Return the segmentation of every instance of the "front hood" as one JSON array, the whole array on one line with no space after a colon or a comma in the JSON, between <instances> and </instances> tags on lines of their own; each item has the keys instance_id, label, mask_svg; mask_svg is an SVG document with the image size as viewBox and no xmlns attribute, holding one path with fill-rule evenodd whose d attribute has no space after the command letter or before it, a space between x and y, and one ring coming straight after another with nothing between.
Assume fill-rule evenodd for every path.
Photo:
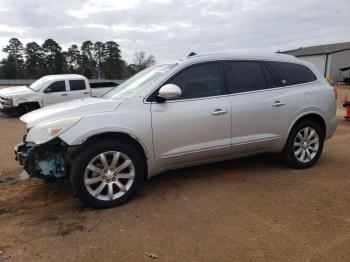
<instances>
[{"instance_id":1,"label":"front hood","mask_svg":"<svg viewBox=\"0 0 350 262\"><path fill-rule=\"evenodd\" d=\"M25 86L17 86L13 87L10 87L1 89L0 92L0 96L6 97L21 96L28 94L32 94L35 93L34 91Z\"/></svg>"},{"instance_id":2,"label":"front hood","mask_svg":"<svg viewBox=\"0 0 350 262\"><path fill-rule=\"evenodd\" d=\"M30 128L40 123L48 121L76 116L82 116L90 114L113 111L120 105L120 101L116 100L111 100L96 98L81 98L83 99L78 99L45 107L26 114L20 118L23 122L27 123L27 127Z\"/></svg>"}]
</instances>

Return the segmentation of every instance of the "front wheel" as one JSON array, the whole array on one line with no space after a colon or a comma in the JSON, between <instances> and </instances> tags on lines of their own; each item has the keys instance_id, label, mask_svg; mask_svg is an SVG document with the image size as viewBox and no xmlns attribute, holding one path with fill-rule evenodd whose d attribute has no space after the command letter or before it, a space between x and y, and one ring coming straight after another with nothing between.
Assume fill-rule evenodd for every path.
<instances>
[{"instance_id":1,"label":"front wheel","mask_svg":"<svg viewBox=\"0 0 350 262\"><path fill-rule=\"evenodd\" d=\"M86 147L82 152L74 161L71 173L71 184L74 191L81 201L95 208L105 208L120 205L128 201L136 192L142 184L144 179L144 173L143 160L141 154L131 145L122 141L108 140L102 140Z\"/></svg>"},{"instance_id":2,"label":"front wheel","mask_svg":"<svg viewBox=\"0 0 350 262\"><path fill-rule=\"evenodd\" d=\"M289 135L284 151L288 164L293 167L298 169L307 168L313 166L318 160L321 154L323 149L324 139L325 135L324 132L318 124L312 121L306 120L302 120L293 127Z\"/></svg>"}]
</instances>

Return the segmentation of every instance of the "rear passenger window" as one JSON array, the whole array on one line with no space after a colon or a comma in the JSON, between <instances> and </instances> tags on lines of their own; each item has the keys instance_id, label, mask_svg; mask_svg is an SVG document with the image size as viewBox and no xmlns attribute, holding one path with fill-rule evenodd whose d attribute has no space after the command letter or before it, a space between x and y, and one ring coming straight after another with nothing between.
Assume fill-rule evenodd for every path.
<instances>
[{"instance_id":1,"label":"rear passenger window","mask_svg":"<svg viewBox=\"0 0 350 262\"><path fill-rule=\"evenodd\" d=\"M82 90L86 89L85 81L83 80L69 80L70 90L73 91Z\"/></svg>"},{"instance_id":2,"label":"rear passenger window","mask_svg":"<svg viewBox=\"0 0 350 262\"><path fill-rule=\"evenodd\" d=\"M266 81L268 88L273 88L280 87L281 85L281 84L278 80L278 79L265 64L261 63L262 68Z\"/></svg>"},{"instance_id":3,"label":"rear passenger window","mask_svg":"<svg viewBox=\"0 0 350 262\"><path fill-rule=\"evenodd\" d=\"M182 94L180 98L176 98L176 100L181 99L185 99L205 97L215 96L220 95L224 93L223 88L223 80L221 68L220 63L207 63L205 64L195 65L179 73L168 82L169 83L177 85L181 88Z\"/></svg>"},{"instance_id":4,"label":"rear passenger window","mask_svg":"<svg viewBox=\"0 0 350 262\"><path fill-rule=\"evenodd\" d=\"M280 78L281 82L286 86L289 85L304 84L302 83L312 82L316 80L317 80L317 78L313 72L307 67L303 65L299 64L290 63L284 62L267 62L270 67L277 73Z\"/></svg>"},{"instance_id":5,"label":"rear passenger window","mask_svg":"<svg viewBox=\"0 0 350 262\"><path fill-rule=\"evenodd\" d=\"M263 89L267 89L266 81L261 67L259 62L249 61L234 61L230 62L226 62L226 69L228 84L231 93L245 92L250 91L254 91Z\"/></svg>"}]
</instances>

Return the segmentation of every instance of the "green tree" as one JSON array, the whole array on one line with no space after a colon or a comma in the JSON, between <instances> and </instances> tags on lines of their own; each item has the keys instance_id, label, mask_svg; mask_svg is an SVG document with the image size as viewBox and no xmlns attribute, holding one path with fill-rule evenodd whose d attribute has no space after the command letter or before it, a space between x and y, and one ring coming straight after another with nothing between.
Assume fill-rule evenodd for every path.
<instances>
[{"instance_id":1,"label":"green tree","mask_svg":"<svg viewBox=\"0 0 350 262\"><path fill-rule=\"evenodd\" d=\"M4 66L6 62L6 59L2 59L0 63L0 79L4 79L5 78L4 71Z\"/></svg>"},{"instance_id":2,"label":"green tree","mask_svg":"<svg viewBox=\"0 0 350 262\"><path fill-rule=\"evenodd\" d=\"M65 71L66 66L66 62L63 52L62 54L62 49L57 42L56 42L52 39L46 39L42 46L45 55L45 59L46 73L49 74L57 74L64 73Z\"/></svg>"},{"instance_id":3,"label":"green tree","mask_svg":"<svg viewBox=\"0 0 350 262\"><path fill-rule=\"evenodd\" d=\"M16 64L16 60L14 56L10 54L9 54L7 59L3 59L2 64L4 65L0 68L2 69L2 73L5 79L17 79L18 73L18 69Z\"/></svg>"},{"instance_id":4,"label":"green tree","mask_svg":"<svg viewBox=\"0 0 350 262\"><path fill-rule=\"evenodd\" d=\"M45 74L44 73L44 66L45 62L44 55L43 51L40 45L35 42L28 42L24 50L25 56L25 73L26 77L35 79L40 77Z\"/></svg>"},{"instance_id":5,"label":"green tree","mask_svg":"<svg viewBox=\"0 0 350 262\"><path fill-rule=\"evenodd\" d=\"M93 57L93 43L89 40L82 42L81 51L81 56L79 65L80 71L82 74L88 78L93 78L95 70L96 64L96 63Z\"/></svg>"},{"instance_id":6,"label":"green tree","mask_svg":"<svg viewBox=\"0 0 350 262\"><path fill-rule=\"evenodd\" d=\"M125 65L125 63L121 58L121 52L117 43L113 41L109 41L104 44L104 59L102 69L102 76L107 79L119 79L122 77L123 73L123 69Z\"/></svg>"},{"instance_id":7,"label":"green tree","mask_svg":"<svg viewBox=\"0 0 350 262\"><path fill-rule=\"evenodd\" d=\"M93 46L93 58L96 64L95 69L95 77L99 79L100 78L102 77L102 72L103 64L105 60L105 47L104 43L97 41L99 42L95 42Z\"/></svg>"},{"instance_id":8,"label":"green tree","mask_svg":"<svg viewBox=\"0 0 350 262\"><path fill-rule=\"evenodd\" d=\"M130 76L155 62L154 55L146 56L144 50L135 54L135 64L127 65L121 56L121 52L117 43L113 41L107 41L105 44L99 41L94 43L89 40L83 42L80 49L76 44L72 44L67 51L63 51L59 44L52 39L47 39L41 46L35 42L28 42L24 48L22 43L16 38L11 38L8 45L2 51L6 53L7 57L0 62L0 77L7 78L19 78L23 77L32 78L38 78L43 75L48 74L57 74L71 72L80 73L89 78L102 78L119 79Z\"/></svg>"},{"instance_id":9,"label":"green tree","mask_svg":"<svg viewBox=\"0 0 350 262\"><path fill-rule=\"evenodd\" d=\"M73 44L68 48L66 60L67 60L67 67L69 72L77 72L79 68L79 63L81 58L80 53L80 51L77 45Z\"/></svg>"},{"instance_id":10,"label":"green tree","mask_svg":"<svg viewBox=\"0 0 350 262\"><path fill-rule=\"evenodd\" d=\"M7 53L8 56L4 66L6 66L7 63L11 63L7 68L6 70L11 70L7 72L11 72L12 78L19 78L23 76L23 48L23 44L16 38L11 38L8 45L4 48L3 47L3 52Z\"/></svg>"}]
</instances>

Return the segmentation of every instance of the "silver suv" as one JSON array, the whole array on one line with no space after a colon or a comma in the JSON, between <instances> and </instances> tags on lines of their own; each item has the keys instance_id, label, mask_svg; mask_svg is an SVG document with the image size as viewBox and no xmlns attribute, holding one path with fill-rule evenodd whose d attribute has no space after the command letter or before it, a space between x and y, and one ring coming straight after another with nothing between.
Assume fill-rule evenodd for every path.
<instances>
[{"instance_id":1,"label":"silver suv","mask_svg":"<svg viewBox=\"0 0 350 262\"><path fill-rule=\"evenodd\" d=\"M336 128L336 99L332 88L312 65L287 55L275 54L267 56L248 56L229 54L195 55L175 64L157 65L144 70L100 98L87 98L60 104L37 110L23 116L21 120L27 123L28 132L23 142L15 147L16 157L30 175L45 178L54 178L69 177L74 191L81 200L94 207L108 207L122 204L131 198L146 179L163 171L266 152L282 152L286 157L287 162L294 168L309 168L320 158L324 141L332 136Z\"/></svg>"}]
</instances>

